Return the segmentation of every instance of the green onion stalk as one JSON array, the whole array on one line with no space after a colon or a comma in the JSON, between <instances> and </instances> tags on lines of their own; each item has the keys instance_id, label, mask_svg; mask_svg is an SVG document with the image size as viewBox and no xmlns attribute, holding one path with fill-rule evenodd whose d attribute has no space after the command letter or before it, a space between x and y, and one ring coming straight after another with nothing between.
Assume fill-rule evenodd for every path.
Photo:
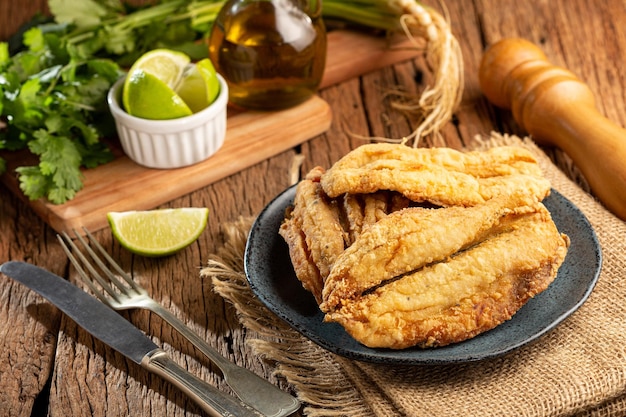
<instances>
[{"instance_id":1,"label":"green onion stalk","mask_svg":"<svg viewBox=\"0 0 626 417\"><path fill-rule=\"evenodd\" d=\"M389 141L413 142L416 147L422 137L437 133L449 121L460 102L464 86L462 54L459 45L450 28L448 19L433 8L422 4L416 0L323 0L322 13L324 17L391 33L404 33L411 41L412 47L423 51L429 70L433 73L432 83L418 96L396 92L397 99L392 104L395 108L420 116L420 123L413 133L406 137ZM96 26L104 30L104 37L88 22L84 24L79 20L64 19L63 0L50 0L50 7L57 20L73 24L74 30L67 35L70 42L87 44L91 38L99 39L95 46L105 48L109 54L128 55L117 60L123 64L131 62L147 49L155 46L147 41L141 43L141 39L150 39L151 30L159 32L162 38L173 32L191 28L194 32L186 44L174 36L171 44L193 56L207 51L194 50L194 43L198 37L208 37L212 25L225 0L174 0L161 2L126 13L108 14ZM161 38L159 46L169 46ZM149 35L138 35L142 29ZM101 46L103 38L108 40ZM116 8L121 11L123 5Z\"/></svg>"}]
</instances>

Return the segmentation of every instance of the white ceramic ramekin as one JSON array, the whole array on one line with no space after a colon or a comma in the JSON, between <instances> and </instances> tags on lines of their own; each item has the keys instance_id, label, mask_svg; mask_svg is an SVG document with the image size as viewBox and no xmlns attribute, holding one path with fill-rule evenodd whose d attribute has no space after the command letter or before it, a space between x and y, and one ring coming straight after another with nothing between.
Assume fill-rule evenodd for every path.
<instances>
[{"instance_id":1,"label":"white ceramic ramekin","mask_svg":"<svg viewBox=\"0 0 626 417\"><path fill-rule=\"evenodd\" d=\"M119 138L124 151L130 159L141 165L152 168L168 169L188 166L202 161L208 158L218 151L223 144L226 132L227 107L228 99L228 86L223 78L217 73L220 85L220 93L214 102L200 112L182 118L167 120L152 120L135 117L124 111L121 105L121 92L125 78L118 80L108 93L107 100L111 112L114 117Z\"/></svg>"}]
</instances>

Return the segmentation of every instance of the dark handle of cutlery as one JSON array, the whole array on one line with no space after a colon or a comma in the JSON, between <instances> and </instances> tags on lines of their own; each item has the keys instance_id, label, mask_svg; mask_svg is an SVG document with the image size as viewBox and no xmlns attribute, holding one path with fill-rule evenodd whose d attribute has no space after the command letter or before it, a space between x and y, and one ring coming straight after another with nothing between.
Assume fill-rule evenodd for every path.
<instances>
[{"instance_id":1,"label":"dark handle of cutlery","mask_svg":"<svg viewBox=\"0 0 626 417\"><path fill-rule=\"evenodd\" d=\"M263 417L263 415L249 407L239 400L222 392L191 374L172 360L166 352L161 349L156 349L144 356L141 365L146 369L160 376L175 385L196 402L210 415L216 417Z\"/></svg>"}]
</instances>

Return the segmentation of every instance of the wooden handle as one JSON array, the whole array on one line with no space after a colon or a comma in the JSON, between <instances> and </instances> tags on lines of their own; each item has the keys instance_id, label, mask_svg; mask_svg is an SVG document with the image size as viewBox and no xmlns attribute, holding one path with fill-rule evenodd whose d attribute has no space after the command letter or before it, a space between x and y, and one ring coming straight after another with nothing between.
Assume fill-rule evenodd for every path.
<instances>
[{"instance_id":1,"label":"wooden handle","mask_svg":"<svg viewBox=\"0 0 626 417\"><path fill-rule=\"evenodd\" d=\"M522 39L505 39L490 46L483 56L479 70L479 80L482 91L494 105L511 110L516 121L537 143L559 147L568 154L586 178L594 194L603 202L605 206L620 218L626 221L626 131L599 113L591 90L570 71L550 64L542 51L534 44Z\"/></svg>"}]
</instances>

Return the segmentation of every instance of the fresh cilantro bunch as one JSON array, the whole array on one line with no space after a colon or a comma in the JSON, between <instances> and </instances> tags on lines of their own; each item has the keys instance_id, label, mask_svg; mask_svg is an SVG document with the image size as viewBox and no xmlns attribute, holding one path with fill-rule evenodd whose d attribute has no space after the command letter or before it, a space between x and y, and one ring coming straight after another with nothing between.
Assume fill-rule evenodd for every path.
<instances>
[{"instance_id":1,"label":"fresh cilantro bunch","mask_svg":"<svg viewBox=\"0 0 626 417\"><path fill-rule=\"evenodd\" d=\"M113 156L107 146L99 140L106 135L104 119L108 114L105 98L109 87L123 74L118 65L112 60L85 57L55 32L44 33L40 27L34 27L25 32L23 40L26 49L10 57L7 43L0 43L0 117L5 125L0 131L0 149L17 150L28 148L40 160L37 165L16 168L21 188L27 197L34 199L45 197L53 203L60 204L72 199L77 191L82 188L81 166L92 167L111 160ZM2 160L0 169L5 170L7 165Z\"/></svg>"},{"instance_id":2,"label":"fresh cilantro bunch","mask_svg":"<svg viewBox=\"0 0 626 417\"><path fill-rule=\"evenodd\" d=\"M61 204L73 198L82 187L81 167L91 168L112 160L111 150L100 140L114 134L114 125L106 104L106 95L110 87L123 74L122 67L129 67L143 52L160 47L181 50L197 60L208 55L207 46L197 41L207 37L212 23L223 4L222 0L162 0L140 7L134 7L117 0L48 0L54 22L42 23L38 18L32 28L24 32L18 52L10 51L7 43L0 42L0 152L10 159L11 153L6 151L29 150L38 160L37 165L17 167L20 186L26 196L32 200L44 197L54 204ZM0 174L6 170L6 161L0 157Z\"/></svg>"}]
</instances>

